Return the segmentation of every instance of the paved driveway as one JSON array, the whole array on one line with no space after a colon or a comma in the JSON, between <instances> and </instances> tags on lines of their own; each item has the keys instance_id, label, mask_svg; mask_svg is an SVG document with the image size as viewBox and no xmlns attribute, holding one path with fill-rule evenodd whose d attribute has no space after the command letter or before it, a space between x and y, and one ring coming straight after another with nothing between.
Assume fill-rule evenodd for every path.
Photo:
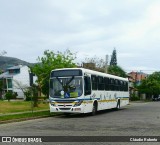
<instances>
[{"instance_id":1,"label":"paved driveway","mask_svg":"<svg viewBox=\"0 0 160 145\"><path fill-rule=\"evenodd\" d=\"M14 123L0 125L0 136L13 136L17 135L24 136L160 136L160 102L150 102L146 103L132 103L129 105L120 109L119 111L108 110L99 112L96 116L84 115L75 115L67 116L61 115L61 116L45 118ZM99 144L136 144L134 143L109 143L104 142ZM58 145L63 144L72 145L81 143L52 143ZM146 144L150 145L151 143L142 142L144 143L136 143L139 144ZM97 144L99 143L82 143L81 144ZM41 143L44 144L50 144L48 143ZM159 144L158 142L153 144Z\"/></svg>"}]
</instances>

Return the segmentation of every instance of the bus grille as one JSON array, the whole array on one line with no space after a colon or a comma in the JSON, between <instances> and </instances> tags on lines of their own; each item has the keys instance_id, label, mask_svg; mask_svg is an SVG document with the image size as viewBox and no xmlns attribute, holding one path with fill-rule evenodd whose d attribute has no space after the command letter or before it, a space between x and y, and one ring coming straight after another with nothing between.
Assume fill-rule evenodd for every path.
<instances>
[{"instance_id":1,"label":"bus grille","mask_svg":"<svg viewBox=\"0 0 160 145\"><path fill-rule=\"evenodd\" d=\"M76 100L72 100L64 101L66 100L62 101L64 100L60 101L56 101L56 103L74 103L75 101Z\"/></svg>"},{"instance_id":2,"label":"bus grille","mask_svg":"<svg viewBox=\"0 0 160 145\"><path fill-rule=\"evenodd\" d=\"M61 110L70 110L72 108L58 108Z\"/></svg>"},{"instance_id":3,"label":"bus grille","mask_svg":"<svg viewBox=\"0 0 160 145\"><path fill-rule=\"evenodd\" d=\"M61 106L68 106L66 107L71 106L72 108L72 105L65 104L65 105L63 103L62 105L58 105L59 107Z\"/></svg>"}]
</instances>

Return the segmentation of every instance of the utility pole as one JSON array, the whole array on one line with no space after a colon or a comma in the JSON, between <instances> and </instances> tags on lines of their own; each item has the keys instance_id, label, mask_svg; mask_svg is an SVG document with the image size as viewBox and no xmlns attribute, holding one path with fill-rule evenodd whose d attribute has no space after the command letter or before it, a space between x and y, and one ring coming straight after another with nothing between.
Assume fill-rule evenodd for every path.
<instances>
[{"instance_id":1,"label":"utility pole","mask_svg":"<svg viewBox=\"0 0 160 145\"><path fill-rule=\"evenodd\" d=\"M105 68L105 73L109 72L107 71L108 67L108 63L109 55L106 55Z\"/></svg>"}]
</instances>

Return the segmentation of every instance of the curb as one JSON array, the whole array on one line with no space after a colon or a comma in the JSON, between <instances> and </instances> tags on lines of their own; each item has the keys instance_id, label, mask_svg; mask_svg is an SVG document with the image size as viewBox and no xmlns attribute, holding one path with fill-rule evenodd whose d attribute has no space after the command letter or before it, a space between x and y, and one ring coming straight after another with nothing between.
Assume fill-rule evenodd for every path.
<instances>
[{"instance_id":1,"label":"curb","mask_svg":"<svg viewBox=\"0 0 160 145\"><path fill-rule=\"evenodd\" d=\"M5 124L9 123L18 122L30 120L39 119L39 118L43 118L52 117L49 115L45 115L43 116L31 117L27 118L17 119L8 120L4 121L0 121L0 124Z\"/></svg>"},{"instance_id":2,"label":"curb","mask_svg":"<svg viewBox=\"0 0 160 145\"><path fill-rule=\"evenodd\" d=\"M43 110L38 110L31 112L33 111L28 111L20 112L10 113L0 114L0 118L1 116L14 115L27 113L32 113L46 111L50 111L47 109Z\"/></svg>"}]
</instances>

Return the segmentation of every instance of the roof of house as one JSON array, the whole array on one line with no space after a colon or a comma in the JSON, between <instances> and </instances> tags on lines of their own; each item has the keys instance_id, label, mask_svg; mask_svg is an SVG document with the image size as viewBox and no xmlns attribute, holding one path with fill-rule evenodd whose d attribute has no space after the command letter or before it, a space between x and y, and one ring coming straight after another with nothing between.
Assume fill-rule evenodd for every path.
<instances>
[{"instance_id":1,"label":"roof of house","mask_svg":"<svg viewBox=\"0 0 160 145\"><path fill-rule=\"evenodd\" d=\"M3 73L0 75L0 78L10 78L14 76L12 75L7 72Z\"/></svg>"},{"instance_id":2,"label":"roof of house","mask_svg":"<svg viewBox=\"0 0 160 145\"><path fill-rule=\"evenodd\" d=\"M18 66L14 66L7 69L8 70L20 69L22 66L23 65L16 65Z\"/></svg>"},{"instance_id":3,"label":"roof of house","mask_svg":"<svg viewBox=\"0 0 160 145\"><path fill-rule=\"evenodd\" d=\"M14 76L16 74L9 74L8 70L12 70L19 69L24 66L20 65L16 65L18 66L14 66L7 69L7 72L5 72L1 74L0 75L0 79L3 78L10 78Z\"/></svg>"}]
</instances>

